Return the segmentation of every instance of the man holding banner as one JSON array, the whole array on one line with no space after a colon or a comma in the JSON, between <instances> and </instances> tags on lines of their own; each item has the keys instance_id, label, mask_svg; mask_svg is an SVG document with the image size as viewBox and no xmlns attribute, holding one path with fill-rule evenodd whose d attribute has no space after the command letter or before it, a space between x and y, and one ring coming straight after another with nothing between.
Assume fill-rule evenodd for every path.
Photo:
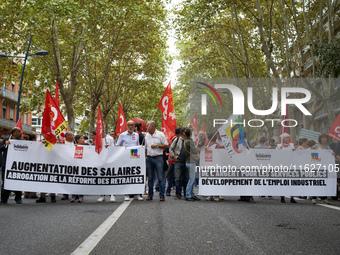
<instances>
[{"instance_id":1,"label":"man holding banner","mask_svg":"<svg viewBox=\"0 0 340 255\"><path fill-rule=\"evenodd\" d=\"M6 204L9 198L11 191L9 190L4 189L5 181L6 164L7 158L8 145L11 143L8 139L23 140L21 137L22 136L22 132L20 128L16 127L14 127L11 131L11 136L9 137L4 138L0 145L0 153L2 153L2 175L3 185L1 191L1 199L0 203L5 204ZM15 202L18 204L22 204L21 197L23 192L19 191L15 191Z\"/></svg>"},{"instance_id":2,"label":"man holding banner","mask_svg":"<svg viewBox=\"0 0 340 255\"><path fill-rule=\"evenodd\" d=\"M133 131L135 126L134 121L130 120L127 123L127 131L124 132L120 134L120 135L117 142L117 146L124 146L126 147L139 146L139 135ZM142 201L143 201L143 198L141 194L137 194L139 195L125 195L125 201L129 201L131 197L133 200L134 196L137 200Z\"/></svg>"},{"instance_id":3,"label":"man holding banner","mask_svg":"<svg viewBox=\"0 0 340 255\"><path fill-rule=\"evenodd\" d=\"M167 149L169 146L164 134L156 129L156 123L153 121L149 121L147 124L147 133L145 137L145 144L147 157L146 158L146 165L148 172L148 177L149 195L147 201L153 200L154 179L157 172L159 180L159 185L160 201L165 201L165 185L164 181L163 160L163 149Z\"/></svg>"},{"instance_id":4,"label":"man holding banner","mask_svg":"<svg viewBox=\"0 0 340 255\"><path fill-rule=\"evenodd\" d=\"M281 140L281 144L278 144L278 149L289 150L295 151L295 148L293 143L290 143L291 138L289 134L287 133L282 133L284 134L280 135ZM290 202L293 203L297 203L293 196L291 196ZM284 196L281 196L281 203L286 203L285 198Z\"/></svg>"}]
</instances>

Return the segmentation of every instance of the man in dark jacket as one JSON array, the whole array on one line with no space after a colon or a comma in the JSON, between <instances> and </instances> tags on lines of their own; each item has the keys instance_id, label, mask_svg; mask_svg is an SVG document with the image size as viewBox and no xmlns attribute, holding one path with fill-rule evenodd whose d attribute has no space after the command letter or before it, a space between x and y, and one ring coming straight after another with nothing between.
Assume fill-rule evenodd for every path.
<instances>
[{"instance_id":1,"label":"man in dark jacket","mask_svg":"<svg viewBox=\"0 0 340 255\"><path fill-rule=\"evenodd\" d=\"M1 191L1 199L0 203L6 204L8 200L9 196L11 192L10 190L5 190L4 188L6 165L7 156L8 146L10 143L10 139L22 140L21 135L22 135L22 131L18 127L14 127L11 131L11 136L9 137L4 138L0 145L0 153L2 153L2 177L3 183ZM15 191L15 200L17 204L22 204L21 197L23 192L19 191Z\"/></svg>"}]
</instances>

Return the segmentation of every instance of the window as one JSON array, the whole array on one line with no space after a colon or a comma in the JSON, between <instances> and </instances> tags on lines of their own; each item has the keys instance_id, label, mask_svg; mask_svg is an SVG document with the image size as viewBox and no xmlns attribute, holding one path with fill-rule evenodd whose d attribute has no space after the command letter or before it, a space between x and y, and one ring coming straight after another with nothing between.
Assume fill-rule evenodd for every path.
<instances>
[{"instance_id":1,"label":"window","mask_svg":"<svg viewBox=\"0 0 340 255\"><path fill-rule=\"evenodd\" d=\"M3 116L2 114L3 118L6 118L6 109L7 111L6 107L3 107Z\"/></svg>"},{"instance_id":2,"label":"window","mask_svg":"<svg viewBox=\"0 0 340 255\"><path fill-rule=\"evenodd\" d=\"M42 124L42 119L40 118L32 118L32 126L41 126Z\"/></svg>"},{"instance_id":3,"label":"window","mask_svg":"<svg viewBox=\"0 0 340 255\"><path fill-rule=\"evenodd\" d=\"M10 119L13 120L14 118L14 106L11 106L10 109Z\"/></svg>"},{"instance_id":4,"label":"window","mask_svg":"<svg viewBox=\"0 0 340 255\"><path fill-rule=\"evenodd\" d=\"M11 87L11 91L14 92L15 92L15 83L12 82Z\"/></svg>"},{"instance_id":5,"label":"window","mask_svg":"<svg viewBox=\"0 0 340 255\"><path fill-rule=\"evenodd\" d=\"M32 126L38 125L38 119L36 118L32 118Z\"/></svg>"},{"instance_id":6,"label":"window","mask_svg":"<svg viewBox=\"0 0 340 255\"><path fill-rule=\"evenodd\" d=\"M25 112L24 117L24 124L27 124L27 114Z\"/></svg>"}]
</instances>

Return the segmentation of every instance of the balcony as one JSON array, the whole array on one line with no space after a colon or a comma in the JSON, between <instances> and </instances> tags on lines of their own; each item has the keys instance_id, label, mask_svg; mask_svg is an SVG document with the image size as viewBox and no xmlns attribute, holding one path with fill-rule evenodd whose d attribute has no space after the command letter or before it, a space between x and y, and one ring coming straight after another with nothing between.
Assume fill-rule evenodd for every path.
<instances>
[{"instance_id":1,"label":"balcony","mask_svg":"<svg viewBox=\"0 0 340 255\"><path fill-rule=\"evenodd\" d=\"M11 91L4 87L1 87L0 93L0 97L1 96L4 98L17 102L18 98L18 94Z\"/></svg>"},{"instance_id":2,"label":"balcony","mask_svg":"<svg viewBox=\"0 0 340 255\"><path fill-rule=\"evenodd\" d=\"M17 123L13 121L8 119L2 118L0 118L0 127L4 128L9 129L11 130L16 124ZM25 132L32 133L32 126L26 125L27 124L22 124L23 131Z\"/></svg>"}]
</instances>

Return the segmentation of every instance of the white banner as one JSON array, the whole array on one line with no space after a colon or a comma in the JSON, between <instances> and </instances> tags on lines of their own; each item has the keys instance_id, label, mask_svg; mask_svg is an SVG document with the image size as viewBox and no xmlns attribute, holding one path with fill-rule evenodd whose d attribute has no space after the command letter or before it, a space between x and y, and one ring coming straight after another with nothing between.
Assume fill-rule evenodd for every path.
<instances>
[{"instance_id":1,"label":"white banner","mask_svg":"<svg viewBox=\"0 0 340 255\"><path fill-rule=\"evenodd\" d=\"M282 150L256 149L250 150L245 154L237 154L230 158L226 149L215 149L211 150L201 150L200 165L196 167L196 171L200 172L199 195L252 196L263 196L267 195L276 196L334 196L336 193L336 186L337 184L336 173L340 170L336 168L334 157L331 150L302 150L296 151Z\"/></svg>"},{"instance_id":2,"label":"white banner","mask_svg":"<svg viewBox=\"0 0 340 255\"><path fill-rule=\"evenodd\" d=\"M57 144L49 151L45 148L43 143L27 141L11 140L8 150L6 166L5 183L5 189L35 192L46 192L50 193L96 195L107 194L140 194L144 193L145 185L145 148L140 146L136 147L115 147L103 148L101 154L96 154L94 146L75 146L71 145Z\"/></svg>"},{"instance_id":3,"label":"white banner","mask_svg":"<svg viewBox=\"0 0 340 255\"><path fill-rule=\"evenodd\" d=\"M301 128L299 138L306 138L310 140L314 140L317 144L318 142L318 138L321 133L305 129Z\"/></svg>"}]
</instances>

